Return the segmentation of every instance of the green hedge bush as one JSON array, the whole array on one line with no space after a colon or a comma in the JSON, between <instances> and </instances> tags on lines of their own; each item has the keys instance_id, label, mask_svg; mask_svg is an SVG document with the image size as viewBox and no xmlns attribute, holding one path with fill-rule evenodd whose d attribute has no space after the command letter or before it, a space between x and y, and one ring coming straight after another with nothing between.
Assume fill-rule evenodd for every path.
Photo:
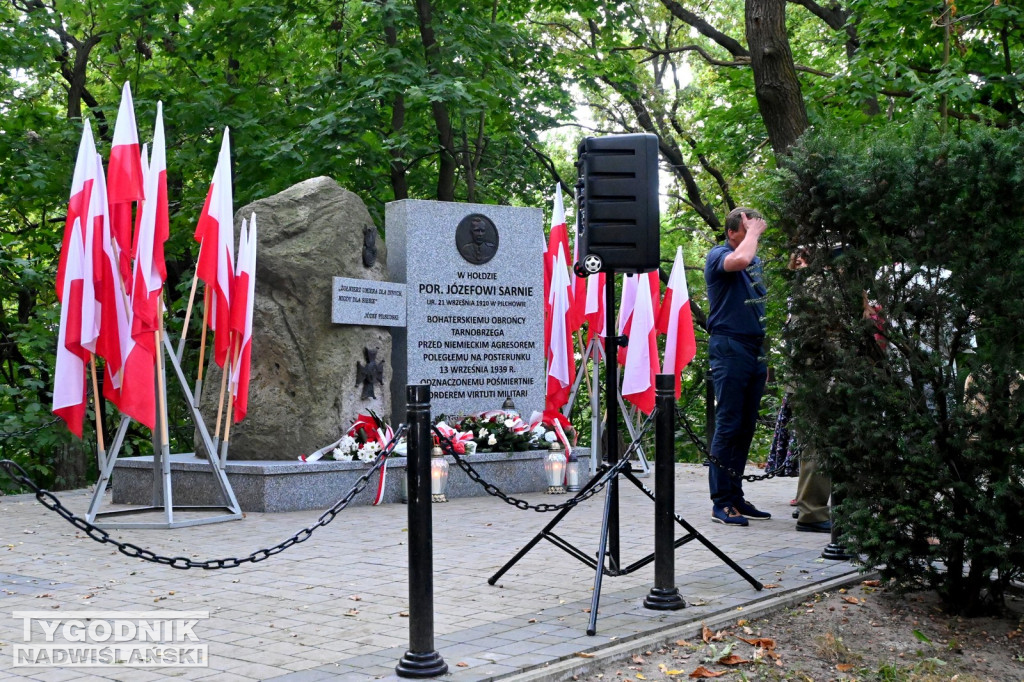
<instances>
[{"instance_id":1,"label":"green hedge bush","mask_svg":"<svg viewBox=\"0 0 1024 682\"><path fill-rule=\"evenodd\" d=\"M856 134L837 130L810 131L781 171L776 206L790 248L807 247L811 264L793 277L792 306L795 322L787 327L786 348L795 386L795 420L802 439L816 449L843 496L835 511L847 547L905 588L936 588L952 612L971 614L1002 603L1006 586L1024 575L1024 215L1024 132L973 127L944 137L926 120L910 126ZM864 297L880 307L880 322L864 318Z\"/></svg>"}]
</instances>

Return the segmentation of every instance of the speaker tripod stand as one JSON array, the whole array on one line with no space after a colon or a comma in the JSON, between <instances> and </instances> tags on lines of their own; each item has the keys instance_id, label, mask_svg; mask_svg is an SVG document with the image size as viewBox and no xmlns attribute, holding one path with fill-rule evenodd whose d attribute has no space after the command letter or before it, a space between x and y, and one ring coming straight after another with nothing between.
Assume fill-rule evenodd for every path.
<instances>
[{"instance_id":1,"label":"speaker tripod stand","mask_svg":"<svg viewBox=\"0 0 1024 682\"><path fill-rule=\"evenodd\" d=\"M587 635L596 635L596 624L603 576L618 576L627 575L656 560L656 584L663 571L658 571L659 565L668 565L671 575L671 558L675 549L693 540L698 540L757 590L764 587L671 508L674 503L674 480L671 473L674 466L672 425L674 421L674 390L659 390L657 410L643 425L621 460L618 453L617 366L615 361L618 345L625 345L625 340L609 335L605 339L606 362L605 389L608 418L607 427L608 439L607 460L579 492L580 498L597 486L604 485L606 491L598 550L592 557L557 534L555 528L575 506L564 508L514 556L487 581L492 585L542 540L546 540L596 571ZM654 552L623 568L620 558L618 479L622 476L658 504L654 493L647 489L632 472L627 459L657 416L656 467L669 475L658 478L660 492L673 501L656 522L656 546ZM663 610L681 608L685 605L674 588L668 589L657 585L644 605L649 608ZM608 272L606 292L606 329L613 330L615 311L614 272ZM658 520L665 521L669 516L687 532L674 540L673 527L669 521L667 538L659 532ZM664 581L674 582L670 576Z\"/></svg>"}]
</instances>

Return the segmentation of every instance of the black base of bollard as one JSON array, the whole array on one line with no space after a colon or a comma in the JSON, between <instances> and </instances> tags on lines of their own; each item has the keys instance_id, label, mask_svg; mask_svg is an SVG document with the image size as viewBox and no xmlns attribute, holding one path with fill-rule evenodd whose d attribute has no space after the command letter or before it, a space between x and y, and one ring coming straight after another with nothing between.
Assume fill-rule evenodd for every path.
<instances>
[{"instance_id":1,"label":"black base of bollard","mask_svg":"<svg viewBox=\"0 0 1024 682\"><path fill-rule=\"evenodd\" d=\"M822 550L821 557L825 559L843 561L848 560L853 558L853 556L847 553L844 546L835 542L831 542Z\"/></svg>"},{"instance_id":2,"label":"black base of bollard","mask_svg":"<svg viewBox=\"0 0 1024 682\"><path fill-rule=\"evenodd\" d=\"M395 669L398 676L408 678L427 678L440 676L448 673L448 666L437 651L426 653L414 653L408 650L398 664Z\"/></svg>"},{"instance_id":3,"label":"black base of bollard","mask_svg":"<svg viewBox=\"0 0 1024 682\"><path fill-rule=\"evenodd\" d=\"M678 610L686 607L686 603L680 595L677 588L673 588L667 589L654 587L644 600L643 604L645 608L656 610Z\"/></svg>"}]
</instances>

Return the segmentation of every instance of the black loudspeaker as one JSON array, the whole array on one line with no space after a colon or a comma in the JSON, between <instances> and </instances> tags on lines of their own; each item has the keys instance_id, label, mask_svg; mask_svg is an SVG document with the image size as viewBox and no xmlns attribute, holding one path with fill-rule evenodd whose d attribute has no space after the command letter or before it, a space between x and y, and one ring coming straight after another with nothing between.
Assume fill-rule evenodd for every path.
<instances>
[{"instance_id":1,"label":"black loudspeaker","mask_svg":"<svg viewBox=\"0 0 1024 682\"><path fill-rule=\"evenodd\" d=\"M628 134L586 139L578 147L577 211L580 247L578 251L580 261L573 266L577 274L585 275L602 271L629 272L646 272L658 267L660 258L660 218L658 192L658 141L656 136L648 134Z\"/></svg>"}]
</instances>

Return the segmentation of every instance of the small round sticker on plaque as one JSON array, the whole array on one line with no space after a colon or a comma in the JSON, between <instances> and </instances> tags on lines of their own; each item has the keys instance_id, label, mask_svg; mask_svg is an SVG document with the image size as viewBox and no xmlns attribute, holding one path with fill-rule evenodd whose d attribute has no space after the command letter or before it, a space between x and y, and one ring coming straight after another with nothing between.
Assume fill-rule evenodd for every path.
<instances>
[{"instance_id":1,"label":"small round sticker on plaque","mask_svg":"<svg viewBox=\"0 0 1024 682\"><path fill-rule=\"evenodd\" d=\"M481 214L470 214L461 220L457 227L455 236L456 246L462 257L468 262L475 265L485 264L493 258L497 251L499 243L498 232L494 224L488 217Z\"/></svg>"}]
</instances>

